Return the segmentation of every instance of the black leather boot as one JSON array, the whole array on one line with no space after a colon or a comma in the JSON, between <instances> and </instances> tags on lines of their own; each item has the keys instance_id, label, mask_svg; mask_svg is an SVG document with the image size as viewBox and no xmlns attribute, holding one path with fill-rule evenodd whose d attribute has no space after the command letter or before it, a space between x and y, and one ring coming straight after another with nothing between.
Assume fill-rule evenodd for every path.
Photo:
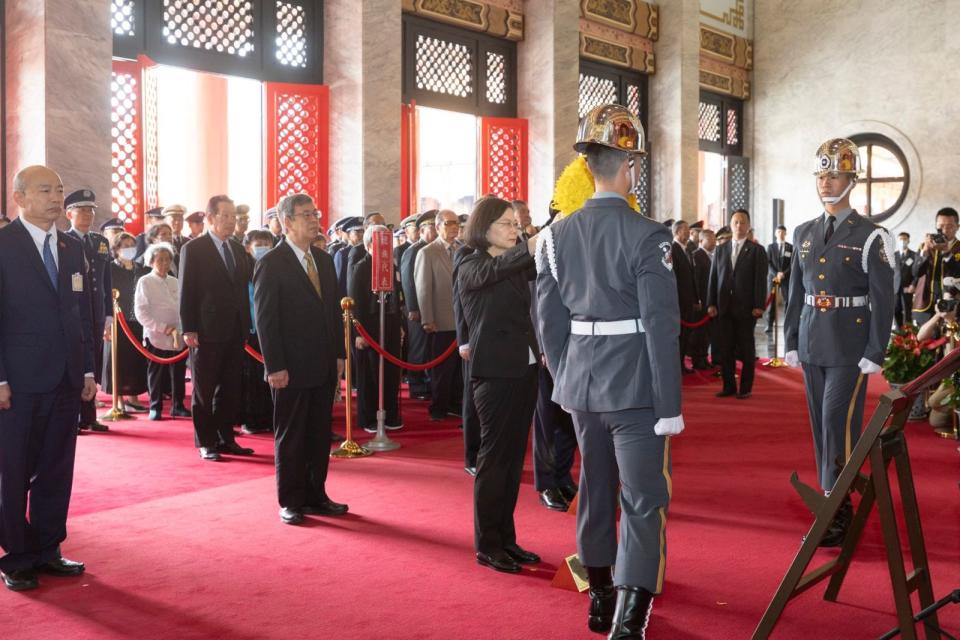
<instances>
[{"instance_id":1,"label":"black leather boot","mask_svg":"<svg viewBox=\"0 0 960 640\"><path fill-rule=\"evenodd\" d=\"M834 547L841 546L844 542L847 530L852 522L853 516L852 500L847 496L836 513L831 524L819 545L821 547Z\"/></svg>"},{"instance_id":2,"label":"black leather boot","mask_svg":"<svg viewBox=\"0 0 960 640\"><path fill-rule=\"evenodd\" d=\"M598 633L605 633L609 631L612 625L616 596L615 590L613 585L611 567L586 567L590 586L588 592L590 596L590 605L588 617L588 626L591 631Z\"/></svg>"},{"instance_id":3,"label":"black leather boot","mask_svg":"<svg viewBox=\"0 0 960 640\"><path fill-rule=\"evenodd\" d=\"M653 594L640 587L618 586L616 603L612 629L607 640L644 640L646 628L652 606Z\"/></svg>"}]
</instances>

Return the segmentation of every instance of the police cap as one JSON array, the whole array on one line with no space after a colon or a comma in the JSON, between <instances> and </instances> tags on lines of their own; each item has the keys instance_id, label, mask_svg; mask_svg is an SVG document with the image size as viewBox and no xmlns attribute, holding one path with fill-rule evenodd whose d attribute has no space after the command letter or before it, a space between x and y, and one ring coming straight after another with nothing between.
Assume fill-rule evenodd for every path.
<instances>
[{"instance_id":1,"label":"police cap","mask_svg":"<svg viewBox=\"0 0 960 640\"><path fill-rule=\"evenodd\" d=\"M88 207L97 208L95 192L89 189L79 189L67 195L64 200L64 206L65 210L77 207Z\"/></svg>"}]
</instances>

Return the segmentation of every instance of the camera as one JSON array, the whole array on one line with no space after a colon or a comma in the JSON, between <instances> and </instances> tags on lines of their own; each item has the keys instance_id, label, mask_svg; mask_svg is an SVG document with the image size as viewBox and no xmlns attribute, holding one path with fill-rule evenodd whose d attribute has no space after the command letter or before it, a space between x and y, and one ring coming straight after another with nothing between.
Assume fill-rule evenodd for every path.
<instances>
[{"instance_id":1,"label":"camera","mask_svg":"<svg viewBox=\"0 0 960 640\"><path fill-rule=\"evenodd\" d=\"M938 244L946 244L947 240L946 236L941 232L938 229L935 233L931 234L931 239L933 243Z\"/></svg>"},{"instance_id":2,"label":"camera","mask_svg":"<svg viewBox=\"0 0 960 640\"><path fill-rule=\"evenodd\" d=\"M954 299L942 299L937 302L936 307L937 311L942 313L946 313L956 311L957 305L960 300Z\"/></svg>"}]
</instances>

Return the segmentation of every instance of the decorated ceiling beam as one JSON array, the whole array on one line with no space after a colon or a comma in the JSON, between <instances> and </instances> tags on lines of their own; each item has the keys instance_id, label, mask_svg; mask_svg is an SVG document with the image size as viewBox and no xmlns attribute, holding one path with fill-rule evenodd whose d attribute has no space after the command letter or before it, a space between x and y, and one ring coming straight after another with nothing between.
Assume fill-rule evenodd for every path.
<instances>
[{"instance_id":1,"label":"decorated ceiling beam","mask_svg":"<svg viewBox=\"0 0 960 640\"><path fill-rule=\"evenodd\" d=\"M711 59L701 54L699 69L699 84L701 88L718 93L729 95L745 100L750 98L751 87L750 82L750 73L743 69Z\"/></svg>"},{"instance_id":2,"label":"decorated ceiling beam","mask_svg":"<svg viewBox=\"0 0 960 640\"><path fill-rule=\"evenodd\" d=\"M402 7L404 12L460 27L515 41L523 40L524 31L523 0L402 0Z\"/></svg>"},{"instance_id":3,"label":"decorated ceiling beam","mask_svg":"<svg viewBox=\"0 0 960 640\"><path fill-rule=\"evenodd\" d=\"M745 38L722 32L701 23L700 28L700 49L701 55L746 70L751 70L753 65L753 49L752 42Z\"/></svg>"},{"instance_id":4,"label":"decorated ceiling beam","mask_svg":"<svg viewBox=\"0 0 960 640\"><path fill-rule=\"evenodd\" d=\"M650 74L655 72L654 43L658 37L659 23L658 6L640 0L580 0L581 17L579 25L580 55L585 58Z\"/></svg>"}]
</instances>

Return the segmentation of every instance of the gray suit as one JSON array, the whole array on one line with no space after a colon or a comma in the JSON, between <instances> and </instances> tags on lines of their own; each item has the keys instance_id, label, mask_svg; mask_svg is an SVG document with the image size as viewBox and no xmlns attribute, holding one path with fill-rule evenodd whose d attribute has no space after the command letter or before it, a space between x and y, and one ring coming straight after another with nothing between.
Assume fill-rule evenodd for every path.
<instances>
[{"instance_id":1,"label":"gray suit","mask_svg":"<svg viewBox=\"0 0 960 640\"><path fill-rule=\"evenodd\" d=\"M825 243L826 213L799 226L794 236L789 297L785 316L784 331L787 352L796 350L803 368L821 486L826 492L831 489L838 475L837 458L845 462L860 436L867 377L861 373L858 363L863 358L877 364L882 364L890 333L895 300L892 241L884 230L852 210L839 213L833 236ZM808 296L868 297L868 305L843 307L809 304Z\"/></svg>"},{"instance_id":2,"label":"gray suit","mask_svg":"<svg viewBox=\"0 0 960 640\"><path fill-rule=\"evenodd\" d=\"M584 565L594 567L616 565L615 584L642 587L656 594L661 591L665 565L665 524L671 489L669 438L654 434L656 419L680 416L680 363L677 356L680 319L676 285L670 255L672 237L665 227L634 212L622 198L604 197L590 199L580 211L542 231L537 253L538 324L548 367L555 380L553 400L572 413L582 456L578 514L578 553ZM640 319L645 332L622 335L572 335L571 321L605 322ZM623 509L619 549L616 531L617 491Z\"/></svg>"}]
</instances>

